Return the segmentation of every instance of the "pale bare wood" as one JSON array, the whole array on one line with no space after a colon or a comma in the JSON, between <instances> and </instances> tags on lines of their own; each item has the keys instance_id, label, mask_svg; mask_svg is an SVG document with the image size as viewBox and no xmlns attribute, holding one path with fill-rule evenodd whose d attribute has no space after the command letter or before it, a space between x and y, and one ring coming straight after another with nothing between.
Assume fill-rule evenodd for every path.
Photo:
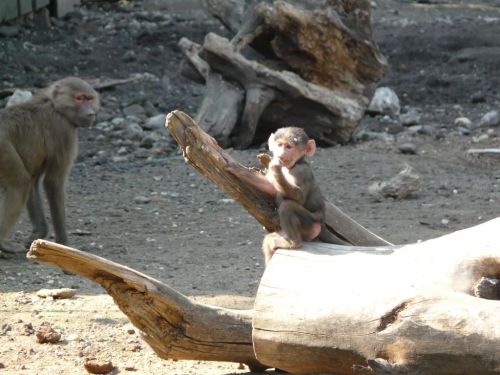
<instances>
[{"instance_id":1,"label":"pale bare wood","mask_svg":"<svg viewBox=\"0 0 500 375\"><path fill-rule=\"evenodd\" d=\"M179 145L187 162L216 185L231 196L261 224L269 231L273 232L279 229L279 219L274 201L224 169L228 161L235 161L230 155L217 145L216 141L201 129L191 117L180 111L173 111L166 116L166 128ZM325 223L332 233L345 239L351 244L361 246L373 246L390 245L390 243L366 229L329 201L327 203L327 209ZM253 174L260 172L252 170Z\"/></svg>"},{"instance_id":2,"label":"pale bare wood","mask_svg":"<svg viewBox=\"0 0 500 375\"><path fill-rule=\"evenodd\" d=\"M302 250L279 250L271 260L261 281L253 311L230 310L196 303L160 282L129 268L93 255L47 241L37 240L32 245L27 258L54 265L98 283L114 298L115 302L141 332L146 341L162 359L195 359L247 363L254 370L276 366L296 374L325 373L347 374L394 373L448 375L461 373L479 375L496 375L500 366L500 325L500 301L472 297L476 282L484 277L500 278L500 248L497 235L500 222L498 218L479 226L417 244L374 248L307 243ZM252 351L252 339L256 355Z\"/></svg>"},{"instance_id":3,"label":"pale bare wood","mask_svg":"<svg viewBox=\"0 0 500 375\"><path fill-rule=\"evenodd\" d=\"M44 240L35 240L26 256L31 260L54 265L64 270L86 278L101 285L114 300L120 309L141 332L142 337L153 349L159 357L166 359L184 359L234 362L247 364L253 368L260 367L253 353L251 337L251 325L252 311L227 309L194 302L168 286L146 275L127 267L79 250Z\"/></svg>"},{"instance_id":4,"label":"pale bare wood","mask_svg":"<svg viewBox=\"0 0 500 375\"><path fill-rule=\"evenodd\" d=\"M253 98L242 108L239 102L226 103L225 99L207 85L205 96L213 106L203 106L198 110L197 119L217 119L221 114L221 109L238 114L239 118L225 117L223 125L228 127L227 136L220 131L212 133L212 125L206 128L221 144L243 149L259 142L278 127L292 125L304 127L315 140L328 144L346 143L365 112L376 84L385 70L386 62L372 37L370 0L319 1L315 0L258 1L238 0L202 0L202 4L230 30L233 38L224 38L211 33L206 36L203 44L189 50L182 49L194 67L202 60L222 79L240 87L245 98ZM185 39L181 44L195 44Z\"/></svg>"},{"instance_id":5,"label":"pale bare wood","mask_svg":"<svg viewBox=\"0 0 500 375\"><path fill-rule=\"evenodd\" d=\"M100 78L90 78L86 79L93 88L99 91L115 87L116 86L125 84L133 82L144 78L144 74L133 74L128 78L122 79ZM29 88L4 88L0 89L0 99L13 95L16 90L22 90L31 91L32 93L36 92L40 89L31 87Z\"/></svg>"},{"instance_id":6,"label":"pale bare wood","mask_svg":"<svg viewBox=\"0 0 500 375\"><path fill-rule=\"evenodd\" d=\"M498 154L496 155L500 154L500 148L489 148L487 149L471 149L467 150L467 153L470 154L492 154L490 155Z\"/></svg>"},{"instance_id":7,"label":"pale bare wood","mask_svg":"<svg viewBox=\"0 0 500 375\"><path fill-rule=\"evenodd\" d=\"M300 250L279 250L268 264L260 284L254 305L253 338L257 359L270 367L277 367L295 374L328 373L346 375L369 373L373 370L394 373L446 375L457 374L492 375L500 372L500 301L473 297L474 285L484 276L500 278L500 241L498 236L500 217L481 225L420 243L397 247L352 247L308 243Z\"/></svg>"},{"instance_id":8,"label":"pale bare wood","mask_svg":"<svg viewBox=\"0 0 500 375\"><path fill-rule=\"evenodd\" d=\"M144 75L139 73L135 74L131 74L129 78L120 79L104 78L93 78L95 79L89 78L88 81L92 87L99 91L115 87L121 85L133 82L139 80L144 79Z\"/></svg>"}]
</instances>

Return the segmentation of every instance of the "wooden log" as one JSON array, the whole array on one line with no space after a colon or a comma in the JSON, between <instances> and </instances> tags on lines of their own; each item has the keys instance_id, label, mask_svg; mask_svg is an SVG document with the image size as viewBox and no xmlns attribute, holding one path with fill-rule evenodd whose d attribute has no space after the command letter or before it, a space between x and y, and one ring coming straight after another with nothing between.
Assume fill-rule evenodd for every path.
<instances>
[{"instance_id":1,"label":"wooden log","mask_svg":"<svg viewBox=\"0 0 500 375\"><path fill-rule=\"evenodd\" d=\"M101 285L113 299L121 310L140 331L142 337L152 348L158 356L164 359L180 359L222 361L244 363L253 368L263 368L255 358L252 347L251 334L252 310L235 310L211 306L195 302L166 285L135 270L94 255L69 247L43 240L35 240L27 255L28 259L57 266L62 269L88 279Z\"/></svg>"},{"instance_id":2,"label":"wooden log","mask_svg":"<svg viewBox=\"0 0 500 375\"><path fill-rule=\"evenodd\" d=\"M192 65L203 79L206 85L206 91L201 105L195 120L204 131L208 133L223 147L229 146L230 142L230 136L234 129L244 105L244 91L238 86L224 79L220 73L214 72L206 62L200 58L199 54L201 50L201 46L183 37L178 44Z\"/></svg>"},{"instance_id":3,"label":"wooden log","mask_svg":"<svg viewBox=\"0 0 500 375\"><path fill-rule=\"evenodd\" d=\"M308 243L299 251L279 250L268 264L258 290L254 307L253 324L253 341L257 358L261 363L297 374L323 373L344 375L371 373L452 375L457 374L492 375L500 372L500 301L474 297L473 291L477 282L483 277L500 278L500 241L498 236L500 217L481 225L420 243L399 247L361 248Z\"/></svg>"},{"instance_id":4,"label":"wooden log","mask_svg":"<svg viewBox=\"0 0 500 375\"><path fill-rule=\"evenodd\" d=\"M183 50L189 60L204 60L213 72L217 72L222 79L240 87L247 101L234 122L224 123L232 135L225 139L207 129L222 144L244 149L261 141L278 127L289 125L304 127L310 136L325 144L342 144L348 141L367 108L376 83L381 78L387 63L372 39L369 0L314 1L310 0L265 1L247 0L203 0L202 4L235 34L231 40L209 33L201 47L195 51ZM217 118L220 106L204 106L200 108L196 118ZM208 88L205 95L209 101L214 94Z\"/></svg>"},{"instance_id":5,"label":"wooden log","mask_svg":"<svg viewBox=\"0 0 500 375\"><path fill-rule=\"evenodd\" d=\"M180 111L172 111L166 117L166 128L179 145L183 153L185 160L199 172L231 196L261 224L269 231L273 232L279 230L279 219L274 201L230 173L226 172L224 168L228 161L234 161L232 157L217 145L216 141L201 129L191 117ZM345 239L351 244L361 246L372 246L389 245L390 243L366 229L329 201L327 203L325 224L330 231L337 236ZM259 173L257 170L252 173Z\"/></svg>"},{"instance_id":6,"label":"wooden log","mask_svg":"<svg viewBox=\"0 0 500 375\"><path fill-rule=\"evenodd\" d=\"M265 65L249 59L242 54L236 51L230 41L213 33L209 33L205 38L203 49L206 60L212 69L223 74L226 79L239 83L242 88L246 89L258 86L264 87L275 92L275 100L272 106L261 112L265 122L284 125L288 120L292 124L306 128L311 135L316 135L317 140L330 144L347 143L354 128L362 117L369 102L367 97L352 94L346 91L334 91L323 86L307 81L294 72L277 70L270 68ZM245 138L246 143L235 143L235 148L247 148L252 142ZM256 133L249 130L242 130L251 134ZM277 115L279 120L275 121Z\"/></svg>"},{"instance_id":7,"label":"wooden log","mask_svg":"<svg viewBox=\"0 0 500 375\"><path fill-rule=\"evenodd\" d=\"M459 374L494 375L500 368L500 325L500 301L474 297L477 280L500 278L500 248L497 235L500 222L499 217L481 225L432 240L411 245L373 248L306 243L301 250L280 250L273 256L260 283L253 311L225 309L196 303L162 283L132 269L76 249L43 240L34 241L27 255L29 259L51 264L100 284L140 331L143 338L161 358L224 361L246 363L254 371L275 367L297 374L327 373L343 374L417 374L450 375Z\"/></svg>"}]
</instances>

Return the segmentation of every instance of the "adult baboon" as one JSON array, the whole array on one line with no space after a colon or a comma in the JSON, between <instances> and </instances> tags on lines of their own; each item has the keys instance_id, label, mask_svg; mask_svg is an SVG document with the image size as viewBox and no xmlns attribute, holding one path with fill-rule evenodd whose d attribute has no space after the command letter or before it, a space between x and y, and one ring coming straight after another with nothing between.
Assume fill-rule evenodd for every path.
<instances>
[{"instance_id":1,"label":"adult baboon","mask_svg":"<svg viewBox=\"0 0 500 375\"><path fill-rule=\"evenodd\" d=\"M87 82L75 77L68 77L55 82L26 102L0 110L0 252L14 252L14 249L6 244L6 238L16 223L26 202L33 230L28 243L35 239L47 237L48 227L43 210L39 187L42 182L46 192L55 233L56 242L64 244L68 241L65 224L64 191L65 182L77 153L78 128L92 126L99 107L99 95Z\"/></svg>"}]
</instances>

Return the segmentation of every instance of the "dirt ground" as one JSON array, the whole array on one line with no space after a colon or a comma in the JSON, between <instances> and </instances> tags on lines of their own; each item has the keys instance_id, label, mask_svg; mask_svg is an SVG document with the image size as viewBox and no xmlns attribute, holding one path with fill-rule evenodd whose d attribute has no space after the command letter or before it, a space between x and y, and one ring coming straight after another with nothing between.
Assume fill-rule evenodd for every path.
<instances>
[{"instance_id":1,"label":"dirt ground","mask_svg":"<svg viewBox=\"0 0 500 375\"><path fill-rule=\"evenodd\" d=\"M380 139L318 150L312 165L325 195L355 220L392 243L404 244L432 238L481 223L500 215L500 157L467 155L467 149L500 147L500 126L478 128L465 135L454 123L455 118L466 117L476 124L489 111L500 110L500 38L500 7L496 1L428 2L377 0L373 13L374 36L390 65L381 84L395 89L404 108L420 110L422 130L403 140L395 133L393 142ZM112 159L121 146L103 134L98 127L81 132L80 154L68 181L66 207L71 246L124 264L159 280L190 297L213 304L238 308L250 308L264 269L259 246L265 231L241 207L187 165L178 152L167 152L157 157ZM0 86L35 87L78 71L84 77L124 78L130 73L150 73L159 79L141 80L103 92L103 120L117 115L122 104L147 99L153 104L154 113L167 113L178 108L194 116L204 89L179 75L178 68L182 56L176 44L183 35L200 42L207 31L224 32L219 24L201 11L189 11L190 1L143 1L141 5L126 9L106 4L103 12L94 7L85 11L89 19L63 20L52 34L26 33L0 39ZM98 285L45 265L35 264L20 254L0 261L0 374L84 374L83 361L90 356L113 361L113 373L164 374L224 374L249 373L248 368L239 368L238 364L194 361L168 361L159 359L141 339L140 334ZM157 11L170 15L164 28L135 39L123 33L100 35L98 18L120 12L129 17L136 12ZM423 189L404 200L387 199L376 203L366 191L371 183L389 179L405 167L409 163L424 180ZM63 336L58 344L38 344L28 325L35 329L47 321ZM78 295L68 300L39 299L34 293L41 288L76 287ZM24 214L13 235L13 241L21 244L32 230ZM258 149L230 152L245 164L254 164ZM402 154L397 144L410 141L416 146L417 154ZM383 120L368 117L362 125L385 127ZM120 57L128 50L135 50L138 58L126 62ZM30 45L39 47L36 54Z\"/></svg>"}]
</instances>

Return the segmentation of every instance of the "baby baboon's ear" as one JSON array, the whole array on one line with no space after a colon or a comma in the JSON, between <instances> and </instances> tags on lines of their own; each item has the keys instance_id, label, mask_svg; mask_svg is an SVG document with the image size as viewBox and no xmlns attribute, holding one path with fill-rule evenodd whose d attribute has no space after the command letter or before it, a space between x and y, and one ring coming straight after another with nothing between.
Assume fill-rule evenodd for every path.
<instances>
[{"instance_id":1,"label":"baby baboon's ear","mask_svg":"<svg viewBox=\"0 0 500 375\"><path fill-rule=\"evenodd\" d=\"M315 154L316 148L316 143L314 139L309 139L311 140L308 140L305 148L305 152L306 156L311 157Z\"/></svg>"}]
</instances>

